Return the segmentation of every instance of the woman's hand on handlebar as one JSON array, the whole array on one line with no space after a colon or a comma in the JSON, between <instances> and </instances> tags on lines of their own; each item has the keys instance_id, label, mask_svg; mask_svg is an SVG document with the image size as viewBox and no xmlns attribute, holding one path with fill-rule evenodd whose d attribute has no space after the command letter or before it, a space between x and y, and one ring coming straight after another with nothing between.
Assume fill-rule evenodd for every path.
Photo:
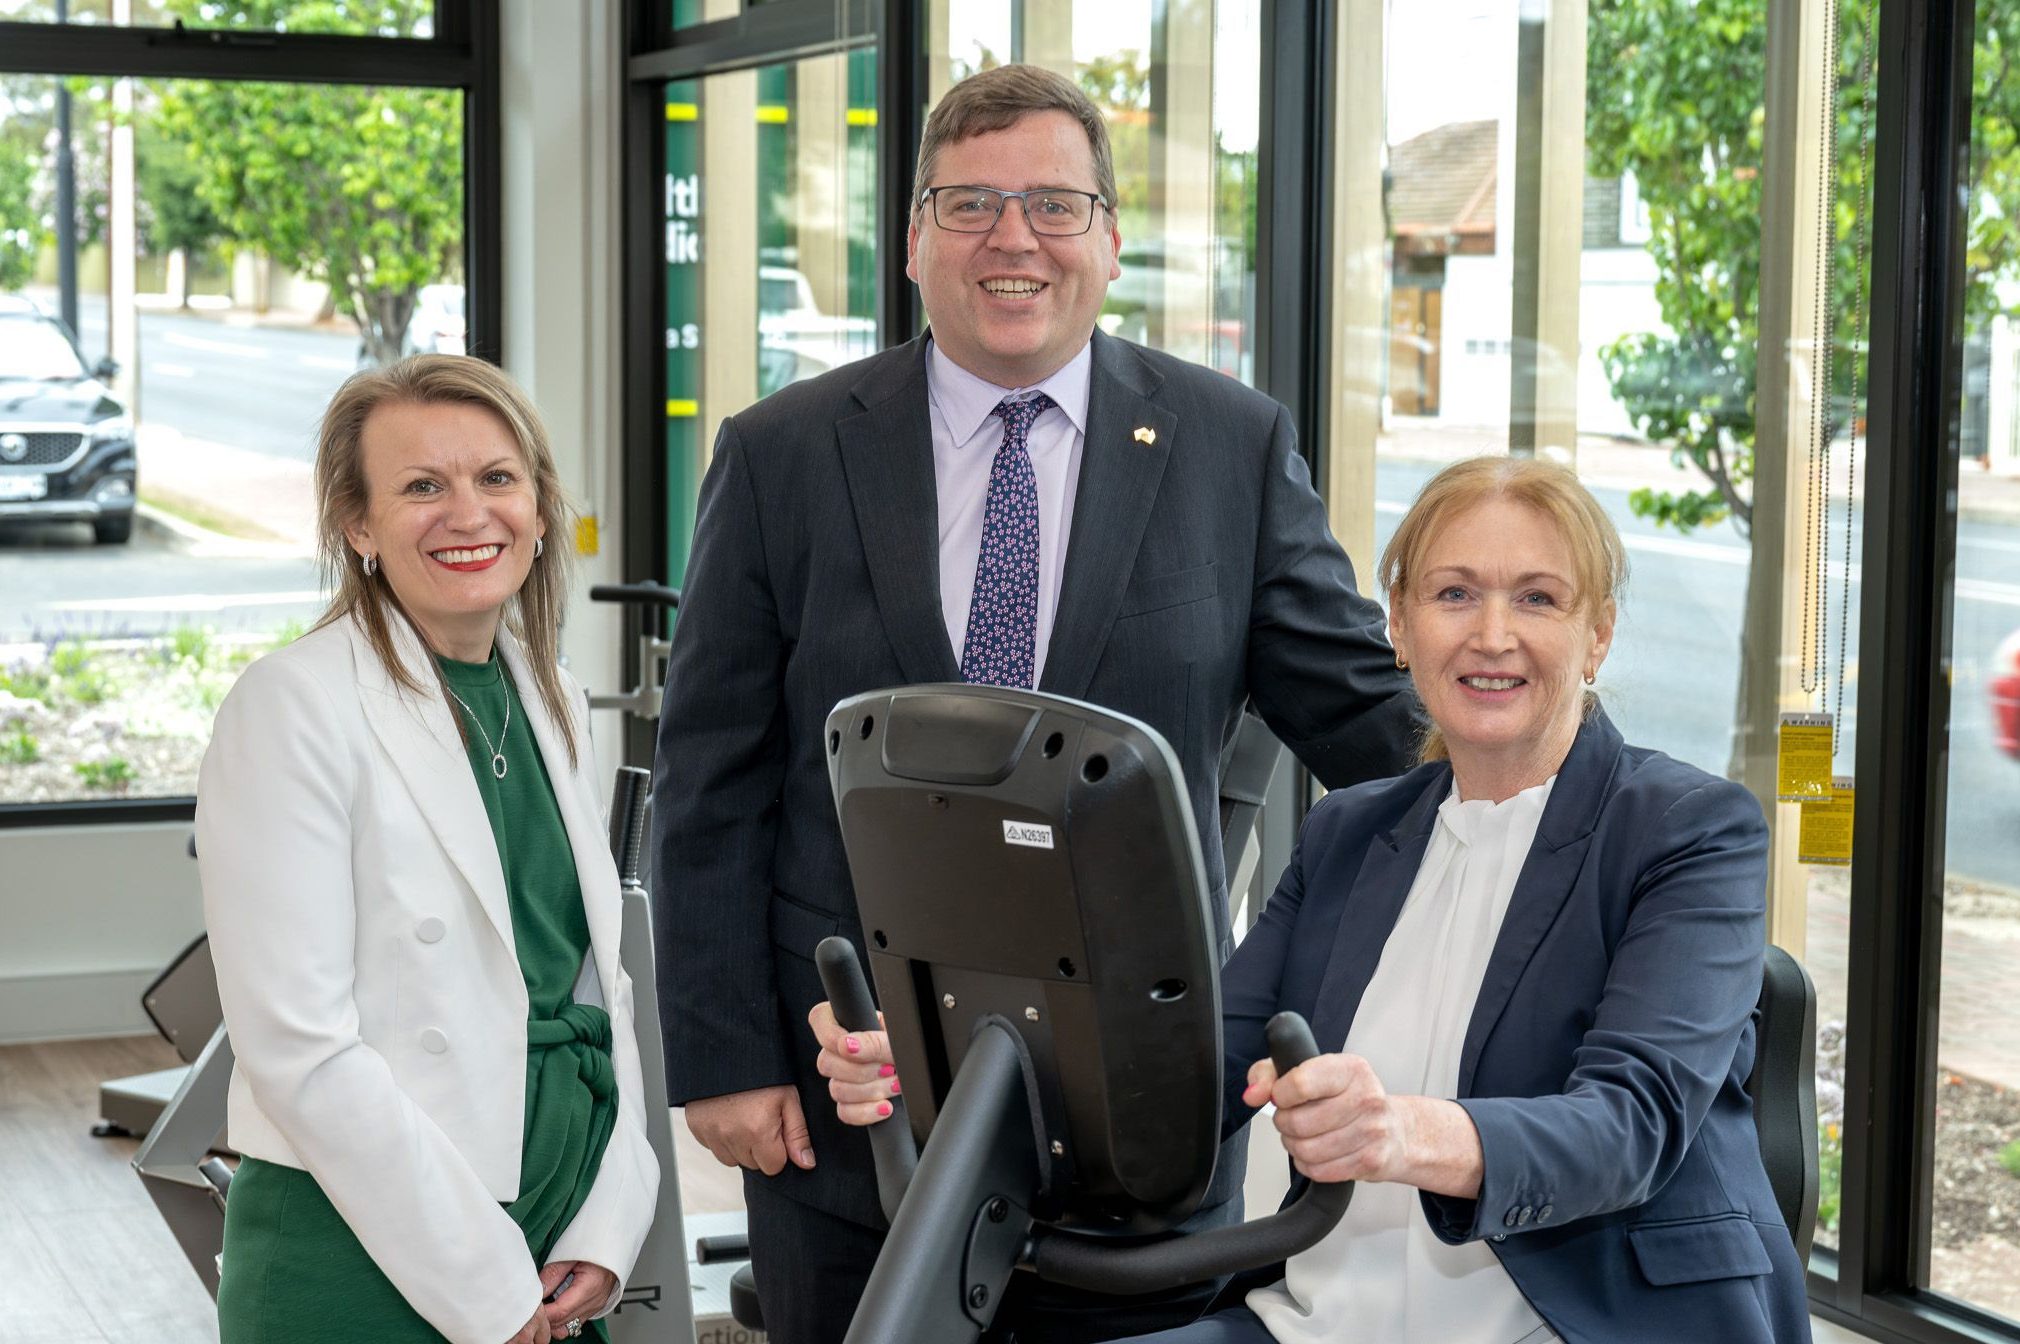
<instances>
[{"instance_id":1,"label":"woman's hand on handlebar","mask_svg":"<svg viewBox=\"0 0 2020 1344\"><path fill-rule=\"evenodd\" d=\"M829 1004L823 1000L809 1012L809 1022L821 1046L817 1062L818 1071L829 1080L829 1091L842 1122L860 1127L874 1124L892 1114L891 1098L900 1094L901 1088L892 1059L888 1034L883 1031L847 1031L839 1025Z\"/></svg>"},{"instance_id":2,"label":"woman's hand on handlebar","mask_svg":"<svg viewBox=\"0 0 2020 1344\"><path fill-rule=\"evenodd\" d=\"M1274 1123L1298 1170L1317 1182L1364 1181L1404 1183L1439 1194L1470 1198L1477 1195L1485 1167L1479 1134L1466 1110L1453 1100L1388 1094L1369 1062L1359 1056L1341 1053L1315 1056L1280 1078L1269 1059L1257 1061L1250 1069L1243 1099L1250 1106L1275 1103Z\"/></svg>"},{"instance_id":3,"label":"woman's hand on handlebar","mask_svg":"<svg viewBox=\"0 0 2020 1344\"><path fill-rule=\"evenodd\" d=\"M1253 1107L1272 1101L1276 1107L1274 1122L1286 1149L1300 1171L1316 1181L1398 1180L1409 1136L1403 1131L1403 1118L1367 1061L1355 1055L1325 1054L1310 1059L1280 1078L1271 1060L1259 1060L1250 1068L1243 1100Z\"/></svg>"}]
</instances>

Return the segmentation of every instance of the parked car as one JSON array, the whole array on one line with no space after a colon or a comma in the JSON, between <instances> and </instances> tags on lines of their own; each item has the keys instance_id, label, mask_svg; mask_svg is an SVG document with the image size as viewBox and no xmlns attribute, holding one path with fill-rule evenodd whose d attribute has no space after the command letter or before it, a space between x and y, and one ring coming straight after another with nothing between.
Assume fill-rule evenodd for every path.
<instances>
[{"instance_id":1,"label":"parked car","mask_svg":"<svg viewBox=\"0 0 2020 1344\"><path fill-rule=\"evenodd\" d=\"M20 521L87 521L100 544L126 543L131 537L136 497L137 466L132 417L107 385L118 369L108 358L88 368L69 328L26 299L0 295L0 523Z\"/></svg>"},{"instance_id":2,"label":"parked car","mask_svg":"<svg viewBox=\"0 0 2020 1344\"><path fill-rule=\"evenodd\" d=\"M759 268L759 396L765 396L780 388L876 352L876 323L870 318L826 315L819 307L811 283L803 272L788 266L765 264Z\"/></svg>"},{"instance_id":3,"label":"parked car","mask_svg":"<svg viewBox=\"0 0 2020 1344\"><path fill-rule=\"evenodd\" d=\"M433 284L424 286L418 292L416 305L403 338L403 354L430 353L461 355L467 352L466 300L464 286L457 284Z\"/></svg>"},{"instance_id":4,"label":"parked car","mask_svg":"<svg viewBox=\"0 0 2020 1344\"><path fill-rule=\"evenodd\" d=\"M1999 750L2020 761L2020 630L2016 630L2002 642L1993 658L1992 673L1989 682L1995 743Z\"/></svg>"}]
</instances>

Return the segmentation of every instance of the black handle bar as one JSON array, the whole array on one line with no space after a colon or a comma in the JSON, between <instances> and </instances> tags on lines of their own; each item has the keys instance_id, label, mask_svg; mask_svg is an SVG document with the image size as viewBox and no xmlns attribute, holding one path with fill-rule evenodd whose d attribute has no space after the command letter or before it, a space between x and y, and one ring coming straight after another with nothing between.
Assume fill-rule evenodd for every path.
<instances>
[{"instance_id":1,"label":"black handle bar","mask_svg":"<svg viewBox=\"0 0 2020 1344\"><path fill-rule=\"evenodd\" d=\"M848 1031L875 1031L881 1028L873 1000L854 946L845 938L830 935L817 946L815 959L830 1003L839 1024ZM903 1095L891 1097L892 1114L868 1128L878 1180L880 1202L887 1219L894 1222L919 1160Z\"/></svg>"},{"instance_id":2,"label":"black handle bar","mask_svg":"<svg viewBox=\"0 0 2020 1344\"><path fill-rule=\"evenodd\" d=\"M1295 1203L1268 1218L1136 1246L1117 1246L1101 1239L1051 1231L1041 1232L1035 1240L1031 1266L1046 1281L1108 1294L1136 1294L1169 1290L1178 1286L1263 1267L1310 1248L1326 1236L1344 1215L1353 1194L1352 1182L1312 1183ZM1281 1076L1319 1053L1307 1022L1294 1012L1276 1014L1265 1027L1272 1060Z\"/></svg>"},{"instance_id":3,"label":"black handle bar","mask_svg":"<svg viewBox=\"0 0 2020 1344\"><path fill-rule=\"evenodd\" d=\"M592 601L624 603L632 602L672 609L677 608L681 598L680 590L649 581L631 583L594 585L588 590Z\"/></svg>"},{"instance_id":4,"label":"black handle bar","mask_svg":"<svg viewBox=\"0 0 2020 1344\"><path fill-rule=\"evenodd\" d=\"M610 839L621 885L642 884L642 850L645 838L645 821L650 789L650 772L643 767L619 766L615 778L615 794L610 815Z\"/></svg>"}]
</instances>

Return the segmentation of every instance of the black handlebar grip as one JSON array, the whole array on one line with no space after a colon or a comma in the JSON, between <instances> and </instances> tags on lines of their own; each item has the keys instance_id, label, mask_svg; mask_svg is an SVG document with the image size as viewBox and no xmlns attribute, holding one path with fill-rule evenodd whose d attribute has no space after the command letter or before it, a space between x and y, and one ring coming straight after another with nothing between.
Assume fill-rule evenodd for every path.
<instances>
[{"instance_id":1,"label":"black handlebar grip","mask_svg":"<svg viewBox=\"0 0 2020 1344\"><path fill-rule=\"evenodd\" d=\"M1276 1214L1254 1221L1122 1248L1102 1239L1052 1231L1041 1232L1034 1243L1033 1265L1040 1279L1106 1294L1133 1294L1168 1291L1182 1285L1268 1266L1315 1246L1341 1220L1353 1195L1352 1182L1311 1183L1296 1201ZM1320 1053L1310 1029L1301 1014L1281 1011L1266 1024L1265 1038L1280 1077Z\"/></svg>"},{"instance_id":2,"label":"black handlebar grip","mask_svg":"<svg viewBox=\"0 0 2020 1344\"><path fill-rule=\"evenodd\" d=\"M650 784L650 772L644 768L625 766L617 769L610 818L610 842L621 885L641 885L641 861Z\"/></svg>"},{"instance_id":3,"label":"black handlebar grip","mask_svg":"<svg viewBox=\"0 0 2020 1344\"><path fill-rule=\"evenodd\" d=\"M845 938L830 935L818 945L814 958L837 1022L847 1031L877 1031L881 1027L867 981L853 945ZM880 1200L887 1219L894 1221L917 1164L917 1153L903 1096L891 1097L891 1115L867 1128L878 1177Z\"/></svg>"},{"instance_id":4,"label":"black handlebar grip","mask_svg":"<svg viewBox=\"0 0 2020 1344\"><path fill-rule=\"evenodd\" d=\"M694 1246L695 1264L706 1265L749 1260L751 1255L748 1232L697 1237Z\"/></svg>"},{"instance_id":5,"label":"black handlebar grip","mask_svg":"<svg viewBox=\"0 0 2020 1344\"><path fill-rule=\"evenodd\" d=\"M590 600L602 602L634 602L668 608L677 608L681 598L681 591L656 582L646 582L593 585L589 591Z\"/></svg>"},{"instance_id":6,"label":"black handlebar grip","mask_svg":"<svg viewBox=\"0 0 2020 1344\"><path fill-rule=\"evenodd\" d=\"M1278 1077L1287 1074L1301 1064L1318 1055L1319 1051L1310 1028L1305 1019L1297 1012L1286 1011L1275 1014L1266 1024L1265 1037Z\"/></svg>"}]
</instances>

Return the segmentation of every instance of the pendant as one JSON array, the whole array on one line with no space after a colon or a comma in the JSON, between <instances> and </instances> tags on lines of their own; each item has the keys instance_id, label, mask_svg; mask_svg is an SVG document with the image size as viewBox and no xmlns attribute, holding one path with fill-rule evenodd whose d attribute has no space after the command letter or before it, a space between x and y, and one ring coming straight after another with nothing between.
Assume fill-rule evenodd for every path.
<instances>
[{"instance_id":1,"label":"pendant","mask_svg":"<svg viewBox=\"0 0 2020 1344\"><path fill-rule=\"evenodd\" d=\"M496 778L503 780L507 774L507 762L503 752L494 753L491 764Z\"/></svg>"}]
</instances>

